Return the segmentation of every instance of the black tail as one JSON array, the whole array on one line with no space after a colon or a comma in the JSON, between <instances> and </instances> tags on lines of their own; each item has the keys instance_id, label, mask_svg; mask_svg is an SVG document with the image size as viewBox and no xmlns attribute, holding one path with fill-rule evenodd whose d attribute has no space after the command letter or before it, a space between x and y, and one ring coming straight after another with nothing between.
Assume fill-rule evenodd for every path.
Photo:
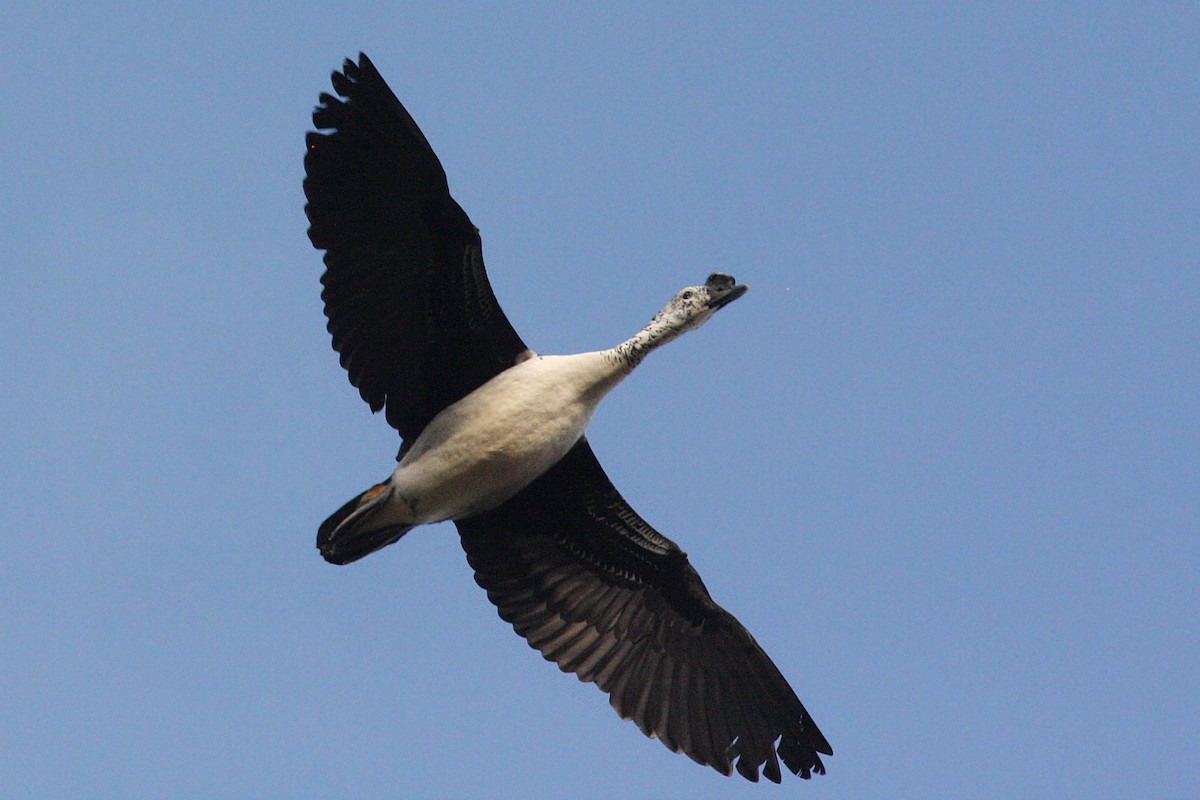
<instances>
[{"instance_id":1,"label":"black tail","mask_svg":"<svg viewBox=\"0 0 1200 800\"><path fill-rule=\"evenodd\" d=\"M370 488L346 503L327 519L319 528L316 543L321 554L327 562L340 565L348 564L396 541L411 529L412 525L385 525L374 528L370 523L387 499L381 490L384 483Z\"/></svg>"}]
</instances>

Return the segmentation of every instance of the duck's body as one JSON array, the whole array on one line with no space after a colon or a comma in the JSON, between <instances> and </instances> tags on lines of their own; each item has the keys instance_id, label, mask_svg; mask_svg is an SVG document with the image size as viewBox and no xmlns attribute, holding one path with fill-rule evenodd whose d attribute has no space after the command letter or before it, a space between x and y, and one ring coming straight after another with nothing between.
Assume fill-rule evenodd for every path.
<instances>
[{"instance_id":1,"label":"duck's body","mask_svg":"<svg viewBox=\"0 0 1200 800\"><path fill-rule=\"evenodd\" d=\"M497 304L484 270L479 232L449 194L443 169L419 129L364 54L332 76L339 98L323 94L313 122L328 133L309 133L305 187L313 246L326 250L323 297L335 348L363 398L399 430L404 442L394 474L347 503L320 526L317 542L324 558L346 564L396 541L415 525L454 520L477 580L506 621L546 658L606 691L619 714L675 750L725 773L780 781L780 761L802 778L825 770L818 754L833 751L779 671L740 623L712 600L683 551L642 519L612 487L584 435L598 403L656 348L701 325L747 290L729 277L715 272L703 285L685 287L638 333L610 350L540 357L521 341Z\"/></svg>"},{"instance_id":2,"label":"duck's body","mask_svg":"<svg viewBox=\"0 0 1200 800\"><path fill-rule=\"evenodd\" d=\"M470 517L494 508L517 493L559 461L583 435L599 402L626 374L609 351L567 355L532 356L509 368L437 415L403 456L390 480L398 501L411 510L412 517L406 524L422 524Z\"/></svg>"}]
</instances>

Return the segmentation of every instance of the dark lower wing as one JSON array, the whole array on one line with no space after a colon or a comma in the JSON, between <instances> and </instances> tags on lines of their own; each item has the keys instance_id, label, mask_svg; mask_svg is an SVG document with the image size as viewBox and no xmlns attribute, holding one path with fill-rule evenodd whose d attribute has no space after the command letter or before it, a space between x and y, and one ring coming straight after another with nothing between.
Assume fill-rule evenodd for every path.
<instances>
[{"instance_id":1,"label":"dark lower wing","mask_svg":"<svg viewBox=\"0 0 1200 800\"><path fill-rule=\"evenodd\" d=\"M727 775L734 769L752 781L761 773L774 782L780 781L779 759L794 773L806 778L825 771L819 753L832 754L831 748L782 675L744 627L712 600L683 551L640 518L614 489L584 438L561 462L512 499L489 513L457 522L468 560L499 614L544 657L607 692L615 711L667 746Z\"/></svg>"}]
</instances>

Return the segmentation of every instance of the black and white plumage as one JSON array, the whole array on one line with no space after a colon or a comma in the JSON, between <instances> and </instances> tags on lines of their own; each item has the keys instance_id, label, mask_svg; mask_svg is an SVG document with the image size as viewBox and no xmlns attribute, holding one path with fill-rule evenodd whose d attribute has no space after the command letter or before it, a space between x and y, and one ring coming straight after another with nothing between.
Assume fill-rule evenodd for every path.
<instances>
[{"instance_id":1,"label":"black and white plumage","mask_svg":"<svg viewBox=\"0 0 1200 800\"><path fill-rule=\"evenodd\" d=\"M701 286L685 287L639 334L609 350L566 356L538 356L523 343L498 305L485 273L479 232L451 196L442 166L417 125L364 54L331 77L338 97L322 93L307 140L305 192L312 244L326 253L323 297L334 348L364 400L400 432L403 442L396 472L338 509L320 528L317 543L326 560L344 565L395 541L414 525L453 519L476 579L505 620L549 661L606 691L616 712L671 748L724 773L780 781L779 761L802 778L825 771L820 756L832 749L775 665L738 621L713 601L682 550L643 520L612 486L583 434L598 402L655 348L704 322L747 289L718 273Z\"/></svg>"}]
</instances>

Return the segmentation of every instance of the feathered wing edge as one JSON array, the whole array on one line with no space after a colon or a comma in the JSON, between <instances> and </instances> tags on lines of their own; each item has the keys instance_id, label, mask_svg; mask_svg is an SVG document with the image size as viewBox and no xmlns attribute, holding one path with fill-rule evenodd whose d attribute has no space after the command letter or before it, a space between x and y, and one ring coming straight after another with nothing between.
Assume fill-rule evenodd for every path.
<instances>
[{"instance_id":1,"label":"feathered wing edge","mask_svg":"<svg viewBox=\"0 0 1200 800\"><path fill-rule=\"evenodd\" d=\"M744 627L711 599L684 553L640 518L612 487L585 439L567 457L520 494L492 512L457 522L468 560L500 616L548 660L608 693L615 711L670 748L727 775L734 770L756 782L760 772L775 783L781 781L779 758L790 771L804 778L825 772L819 753L832 755L832 749L782 675Z\"/></svg>"}]
</instances>

